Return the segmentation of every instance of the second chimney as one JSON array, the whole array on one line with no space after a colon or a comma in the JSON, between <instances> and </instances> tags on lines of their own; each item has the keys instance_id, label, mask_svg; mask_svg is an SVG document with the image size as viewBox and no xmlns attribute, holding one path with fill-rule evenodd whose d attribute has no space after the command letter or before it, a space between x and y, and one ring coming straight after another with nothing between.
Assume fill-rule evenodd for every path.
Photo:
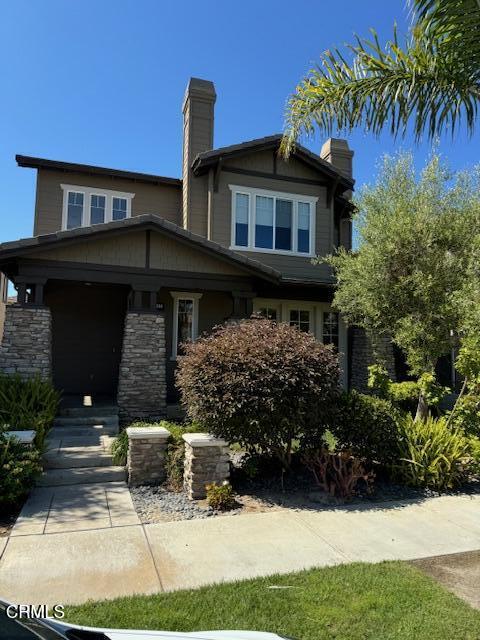
<instances>
[{"instance_id":1,"label":"second chimney","mask_svg":"<svg viewBox=\"0 0 480 640\"><path fill-rule=\"evenodd\" d=\"M354 153L349 147L347 141L343 139L329 138L323 145L319 156L330 163L342 172L347 177L352 178L352 160Z\"/></svg>"},{"instance_id":2,"label":"second chimney","mask_svg":"<svg viewBox=\"0 0 480 640\"><path fill-rule=\"evenodd\" d=\"M207 182L205 177L195 177L191 169L193 161L198 154L213 148L214 123L214 107L216 99L216 94L213 82L195 78L191 78L186 89L183 105L183 165L182 169L183 187L183 227L199 235L207 237Z\"/></svg>"}]
</instances>

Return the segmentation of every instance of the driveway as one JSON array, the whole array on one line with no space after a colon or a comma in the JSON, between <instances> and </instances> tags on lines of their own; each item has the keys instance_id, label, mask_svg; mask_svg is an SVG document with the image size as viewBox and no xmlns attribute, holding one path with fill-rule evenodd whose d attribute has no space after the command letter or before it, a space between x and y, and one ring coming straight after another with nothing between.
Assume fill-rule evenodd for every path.
<instances>
[{"instance_id":1,"label":"driveway","mask_svg":"<svg viewBox=\"0 0 480 640\"><path fill-rule=\"evenodd\" d=\"M0 597L15 601L53 604L74 603L140 593L149 593L201 586L214 582L229 581L355 561L374 562L393 559L408 560L472 551L480 549L480 496L445 496L414 502L385 503L369 508L347 507L321 511L292 510L146 525L127 522L123 524L108 523L103 511L89 529L77 526L79 513L71 512L76 530L55 532L56 526L44 526L43 533L17 532L7 540L0 561Z\"/></svg>"}]
</instances>

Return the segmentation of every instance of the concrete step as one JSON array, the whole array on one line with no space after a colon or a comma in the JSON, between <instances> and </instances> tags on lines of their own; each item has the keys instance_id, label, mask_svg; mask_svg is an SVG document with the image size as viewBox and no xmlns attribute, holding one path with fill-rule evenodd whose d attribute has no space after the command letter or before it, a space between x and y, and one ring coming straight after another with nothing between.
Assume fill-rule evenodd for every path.
<instances>
[{"instance_id":1,"label":"concrete step","mask_svg":"<svg viewBox=\"0 0 480 640\"><path fill-rule=\"evenodd\" d=\"M102 416L113 416L118 415L119 411L118 406L112 405L100 405L102 406L84 407L65 407L60 409L59 413L59 417L79 417Z\"/></svg>"},{"instance_id":2,"label":"concrete step","mask_svg":"<svg viewBox=\"0 0 480 640\"><path fill-rule=\"evenodd\" d=\"M113 482L126 481L126 471L124 467L117 466L99 467L84 467L64 469L49 469L43 472L37 482L37 486L45 487L50 486L57 486Z\"/></svg>"},{"instance_id":3,"label":"concrete step","mask_svg":"<svg viewBox=\"0 0 480 640\"><path fill-rule=\"evenodd\" d=\"M70 427L93 426L99 425L114 426L118 427L119 422L118 419L118 415L93 415L85 417L56 417L52 426L59 427Z\"/></svg>"},{"instance_id":4,"label":"concrete step","mask_svg":"<svg viewBox=\"0 0 480 640\"><path fill-rule=\"evenodd\" d=\"M107 467L113 465L112 455L99 450L91 450L84 448L83 450L77 451L68 450L52 451L47 451L43 456L44 469L61 469L78 468Z\"/></svg>"},{"instance_id":5,"label":"concrete step","mask_svg":"<svg viewBox=\"0 0 480 640\"><path fill-rule=\"evenodd\" d=\"M55 427L50 430L48 436L48 440L55 440L69 438L78 438L79 445L81 446L81 438L85 439L87 445L89 439L93 440L96 437L106 436L113 437L118 435L118 427L104 426L100 426L98 427L82 427L78 428L64 427Z\"/></svg>"}]
</instances>

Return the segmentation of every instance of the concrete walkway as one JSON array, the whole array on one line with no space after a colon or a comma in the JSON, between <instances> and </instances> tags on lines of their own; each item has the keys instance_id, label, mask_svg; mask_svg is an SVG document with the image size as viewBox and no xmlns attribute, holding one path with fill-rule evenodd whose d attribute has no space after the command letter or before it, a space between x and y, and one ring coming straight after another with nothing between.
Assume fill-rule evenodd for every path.
<instances>
[{"instance_id":1,"label":"concrete walkway","mask_svg":"<svg viewBox=\"0 0 480 640\"><path fill-rule=\"evenodd\" d=\"M65 532L28 533L18 531L8 539L0 559L0 596L13 601L44 603L76 603L138 593L151 593L199 586L215 582L228 581L356 561L375 562L394 559L409 560L480 549L480 496L446 496L418 502L389 503L359 509L352 507L320 511L310 510L289 510L150 525L128 524Z\"/></svg>"}]
</instances>

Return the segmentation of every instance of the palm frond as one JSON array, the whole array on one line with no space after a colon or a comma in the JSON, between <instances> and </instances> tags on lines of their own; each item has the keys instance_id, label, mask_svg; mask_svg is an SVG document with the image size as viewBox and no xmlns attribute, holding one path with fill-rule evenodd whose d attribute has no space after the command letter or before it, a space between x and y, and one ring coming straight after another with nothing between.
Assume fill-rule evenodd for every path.
<instances>
[{"instance_id":1,"label":"palm frond","mask_svg":"<svg viewBox=\"0 0 480 640\"><path fill-rule=\"evenodd\" d=\"M395 27L391 41L382 46L374 29L370 39L356 37L356 43L347 47L349 58L338 49L324 53L320 63L298 86L288 102L282 151L287 157L300 136L312 134L317 127L329 135L335 130L348 132L360 125L376 136L388 126L393 135L404 135L409 123L413 122L414 133L417 140L425 133L432 139L448 128L452 133L463 120L469 132L473 131L480 101L480 15L479 0L414 0L412 4L414 20L410 36L402 47L399 43Z\"/></svg>"}]
</instances>

